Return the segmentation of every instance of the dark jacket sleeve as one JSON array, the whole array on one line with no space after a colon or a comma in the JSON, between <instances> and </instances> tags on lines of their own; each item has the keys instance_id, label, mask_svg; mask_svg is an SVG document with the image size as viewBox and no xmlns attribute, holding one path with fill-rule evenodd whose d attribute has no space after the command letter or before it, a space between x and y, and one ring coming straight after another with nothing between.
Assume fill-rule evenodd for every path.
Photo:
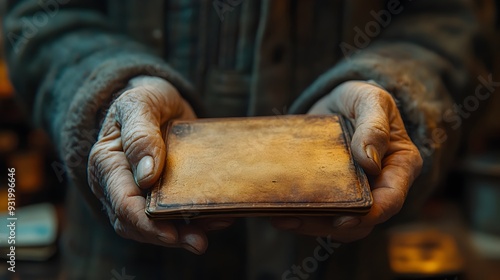
<instances>
[{"instance_id":1,"label":"dark jacket sleeve","mask_svg":"<svg viewBox=\"0 0 500 280\"><path fill-rule=\"evenodd\" d=\"M114 94L125 88L130 78L141 75L158 76L170 81L191 104L198 113L200 109L199 103L193 93L191 86L187 83L163 61L144 46L112 30L106 19L106 1L88 0L68 0L48 1L26 0L24 1L10 1L4 21L4 29L6 53L12 82L17 93L24 102L35 123L48 131L58 150L64 164L54 163L53 167L60 179L65 171L70 179L82 189L87 198L93 200L86 182L86 169L89 151L96 138L99 127L98 123Z\"/></svg>"},{"instance_id":2,"label":"dark jacket sleeve","mask_svg":"<svg viewBox=\"0 0 500 280\"><path fill-rule=\"evenodd\" d=\"M402 10L397 16L393 14L392 21L383 27L380 35L367 47L352 45L356 50L349 55L340 63L320 77L301 95L291 108L292 113L304 113L318 100L342 82L350 80L373 80L393 95L397 103L410 136L419 149L424 160L423 172L413 188L423 198L439 181L440 177L449 165L458 145L461 133L465 132L464 123L476 114L490 94L491 86L483 86L478 93L477 87L492 77L487 66L490 61L487 38L483 34L484 28L476 16L475 7L469 1L455 0L421 0L419 1L401 1ZM359 28L364 31L365 26Z\"/></svg>"}]
</instances>

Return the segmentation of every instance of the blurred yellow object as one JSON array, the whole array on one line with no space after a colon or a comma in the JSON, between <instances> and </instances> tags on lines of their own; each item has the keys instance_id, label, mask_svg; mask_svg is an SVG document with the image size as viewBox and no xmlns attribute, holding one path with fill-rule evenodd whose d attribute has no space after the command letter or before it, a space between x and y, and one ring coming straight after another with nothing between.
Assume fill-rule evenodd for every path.
<instances>
[{"instance_id":1,"label":"blurred yellow object","mask_svg":"<svg viewBox=\"0 0 500 280\"><path fill-rule=\"evenodd\" d=\"M0 97L8 97L12 96L13 92L13 88L8 78L8 74L6 66L4 62L0 59Z\"/></svg>"},{"instance_id":2,"label":"blurred yellow object","mask_svg":"<svg viewBox=\"0 0 500 280\"><path fill-rule=\"evenodd\" d=\"M463 271L464 262L459 251L457 244L453 236L447 233L437 229L429 227L411 227L407 228L401 228L390 233L389 240L389 257L391 269L396 273L400 275L429 276L434 276L454 274L458 274Z\"/></svg>"}]
</instances>

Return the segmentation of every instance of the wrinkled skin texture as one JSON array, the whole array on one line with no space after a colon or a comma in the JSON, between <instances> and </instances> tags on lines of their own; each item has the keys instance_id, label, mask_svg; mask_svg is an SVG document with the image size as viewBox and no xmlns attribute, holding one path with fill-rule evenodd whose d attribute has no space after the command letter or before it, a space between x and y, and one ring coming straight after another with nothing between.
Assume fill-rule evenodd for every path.
<instances>
[{"instance_id":1,"label":"wrinkled skin texture","mask_svg":"<svg viewBox=\"0 0 500 280\"><path fill-rule=\"evenodd\" d=\"M117 233L122 237L142 242L168 247L181 247L199 255L207 249L206 230L219 229L230 226L231 220L201 220L194 223L163 221L155 221L148 218L145 213L145 190L151 187L159 178L163 169L166 152L163 136L168 120L177 119L192 119L196 118L195 114L189 104L183 99L172 85L163 79L143 76L132 79L129 83L129 87L112 103L104 120L96 143L91 150L88 167L88 180L93 193L98 197L106 209L111 223Z\"/></svg>"},{"instance_id":2,"label":"wrinkled skin texture","mask_svg":"<svg viewBox=\"0 0 500 280\"><path fill-rule=\"evenodd\" d=\"M222 229L233 223L231 219L216 220L212 219L201 220L192 223L150 220L145 213L145 190L152 186L160 177L166 153L163 137L165 128L170 119L192 119L197 118L189 105L172 85L163 79L151 77L138 77L130 80L130 86L112 103L104 120L97 142L92 149L88 164L89 182L92 190L105 206L111 223L118 234L126 238L167 247L181 247L197 254L202 254L208 246L206 231L216 229ZM279 229L289 230L301 234L317 236L328 236L343 243L363 238L370 233L374 226L387 220L401 209L411 184L419 174L422 164L422 160L417 149L408 136L396 105L390 94L376 85L359 81L350 81L342 84L316 103L308 113L313 114L325 114L340 113L349 118L354 125L355 129L351 147L355 159L371 177L370 181L374 200L373 206L368 215L361 217L320 217L274 218L270 221Z\"/></svg>"},{"instance_id":3,"label":"wrinkled skin texture","mask_svg":"<svg viewBox=\"0 0 500 280\"><path fill-rule=\"evenodd\" d=\"M370 183L374 201L371 210L366 216L358 217L345 216L336 218L328 217L272 218L272 222L277 228L289 230L302 234L317 236L329 236L333 239L343 242L349 242L366 237L372 230L375 225L385 222L391 217L399 212L404 202L410 187L420 172L422 165L422 159L418 150L409 137L405 129L402 119L394 101L390 94L382 88L368 82L358 81L349 81L340 85L320 100L310 109L309 114L326 114L339 113L349 118L355 129L351 144L352 153L355 159L370 177Z\"/></svg>"}]
</instances>

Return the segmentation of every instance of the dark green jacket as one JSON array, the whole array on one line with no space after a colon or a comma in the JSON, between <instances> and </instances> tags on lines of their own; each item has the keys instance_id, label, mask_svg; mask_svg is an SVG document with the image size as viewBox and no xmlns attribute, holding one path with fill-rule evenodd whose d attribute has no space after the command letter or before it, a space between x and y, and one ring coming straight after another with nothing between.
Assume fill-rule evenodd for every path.
<instances>
[{"instance_id":1,"label":"dark green jacket","mask_svg":"<svg viewBox=\"0 0 500 280\"><path fill-rule=\"evenodd\" d=\"M115 93L124 88L131 77L142 75L158 76L169 80L194 107L198 115L203 117L224 116L270 115L290 113L305 113L312 104L341 83L350 80L373 80L391 93L397 101L411 138L419 148L424 159L424 173L415 184L408 199L415 208L438 182L458 144L467 120L455 106L468 106L464 102L468 96L474 96L476 87L488 79L491 54L486 37L489 21L479 21L476 17L477 10L472 1L463 0L377 1L300 1L273 0L267 1L240 1L86 0L38 0L9 1L10 8L4 20L6 50L12 81L16 90L32 114L34 122L49 131L63 161L52 165L59 176L66 176L81 192L69 191L77 196L83 194L90 205L100 205L89 190L86 180L86 167L88 154L97 134L99 123ZM82 256L97 253L94 243L82 250Z\"/></svg>"}]
</instances>

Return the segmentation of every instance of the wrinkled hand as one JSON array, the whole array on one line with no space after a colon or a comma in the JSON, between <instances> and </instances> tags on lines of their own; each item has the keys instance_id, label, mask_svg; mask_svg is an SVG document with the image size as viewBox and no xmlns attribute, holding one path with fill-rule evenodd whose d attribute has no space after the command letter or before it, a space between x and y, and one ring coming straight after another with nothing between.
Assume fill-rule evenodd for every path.
<instances>
[{"instance_id":1,"label":"wrinkled hand","mask_svg":"<svg viewBox=\"0 0 500 280\"><path fill-rule=\"evenodd\" d=\"M223 228L229 225L231 221L223 220L204 220L188 224L183 221L176 223L169 221L155 221L148 218L145 213L145 190L153 185L159 178L163 169L166 152L164 141L162 136L169 120L174 119L192 119L196 117L191 107L171 84L161 78L142 76L132 79L129 83L129 87L112 103L104 120L96 143L91 150L88 166L88 178L91 189L100 200L107 211L111 223L117 233L123 237L141 242L149 243L169 247L181 247L197 254L203 253L207 247L206 230Z\"/></svg>"},{"instance_id":2,"label":"wrinkled hand","mask_svg":"<svg viewBox=\"0 0 500 280\"><path fill-rule=\"evenodd\" d=\"M352 151L354 158L371 178L370 183L374 201L370 212L365 216L358 217L350 216L333 217L276 218L271 221L277 228L291 230L297 233L318 236L330 236L334 240L349 242L366 237L372 230L374 226L387 220L400 211L411 185L420 172L422 164L422 159L416 147L409 138L397 107L391 95L386 91L368 82L356 81L349 81L338 86L329 94L317 102L310 110L308 114L324 114L339 113L350 119L355 129L351 144Z\"/></svg>"}]
</instances>

